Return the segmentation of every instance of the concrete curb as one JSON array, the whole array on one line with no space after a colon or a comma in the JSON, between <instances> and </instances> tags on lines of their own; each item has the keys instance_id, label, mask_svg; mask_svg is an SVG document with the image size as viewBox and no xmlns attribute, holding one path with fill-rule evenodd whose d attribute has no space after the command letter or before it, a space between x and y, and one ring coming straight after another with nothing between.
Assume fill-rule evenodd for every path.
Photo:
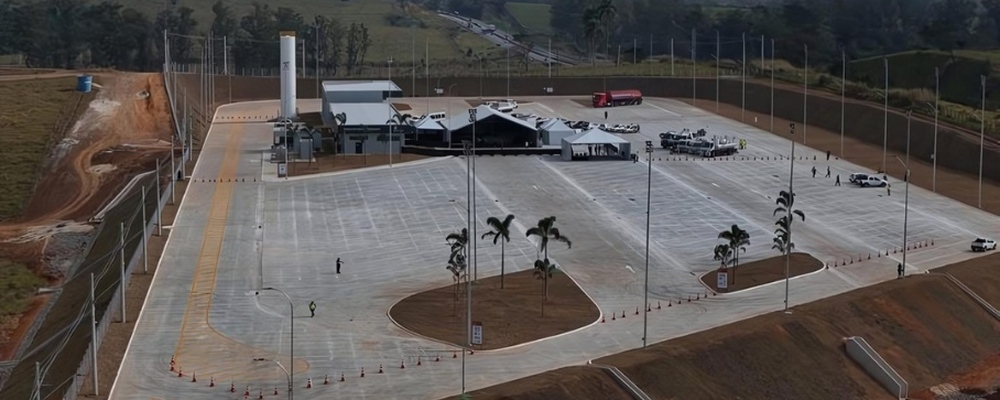
<instances>
[{"instance_id":1,"label":"concrete curb","mask_svg":"<svg viewBox=\"0 0 1000 400\"><path fill-rule=\"evenodd\" d=\"M716 292L708 289L719 296L723 296L751 291L760 288L784 282L783 278L778 280L755 286L749 288L726 292ZM824 266L815 271L795 276L789 278L789 281L817 274L826 270L824 263ZM698 281L704 286L708 287L701 278L708 274L709 274L715 271L708 271L698 277Z\"/></svg>"},{"instance_id":2,"label":"concrete curb","mask_svg":"<svg viewBox=\"0 0 1000 400\"><path fill-rule=\"evenodd\" d=\"M283 178L278 178L276 174L266 173L262 173L261 181L268 183L274 183L298 181L331 177L356 173L368 172L400 168L411 167L436 162L456 157L454 156L448 156L446 157L435 157L426 159L397 163L393 164L393 166L383 165L340 171L293 177Z\"/></svg>"}]
</instances>

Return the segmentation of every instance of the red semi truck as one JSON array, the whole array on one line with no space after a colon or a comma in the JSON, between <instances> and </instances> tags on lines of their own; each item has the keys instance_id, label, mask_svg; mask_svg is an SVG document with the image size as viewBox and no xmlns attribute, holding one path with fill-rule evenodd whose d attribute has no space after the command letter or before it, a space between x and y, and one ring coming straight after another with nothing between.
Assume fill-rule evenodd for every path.
<instances>
[{"instance_id":1,"label":"red semi truck","mask_svg":"<svg viewBox=\"0 0 1000 400\"><path fill-rule=\"evenodd\" d=\"M612 90L614 91L600 92L595 92L593 95L593 106L596 108L621 106L626 105L636 105L642 103L642 93L638 90Z\"/></svg>"}]
</instances>

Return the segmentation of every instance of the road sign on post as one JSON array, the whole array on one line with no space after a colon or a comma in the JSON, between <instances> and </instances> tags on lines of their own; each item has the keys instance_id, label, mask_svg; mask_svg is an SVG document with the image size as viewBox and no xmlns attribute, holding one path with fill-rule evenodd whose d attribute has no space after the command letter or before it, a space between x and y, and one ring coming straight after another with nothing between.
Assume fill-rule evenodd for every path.
<instances>
[{"instance_id":1,"label":"road sign on post","mask_svg":"<svg viewBox=\"0 0 1000 400\"><path fill-rule=\"evenodd\" d=\"M472 344L477 345L482 345L483 341L483 329L482 322L478 321L473 321L472 326Z\"/></svg>"},{"instance_id":2,"label":"road sign on post","mask_svg":"<svg viewBox=\"0 0 1000 400\"><path fill-rule=\"evenodd\" d=\"M728 274L726 268L721 268L717 274L717 289L724 291L728 289Z\"/></svg>"}]
</instances>

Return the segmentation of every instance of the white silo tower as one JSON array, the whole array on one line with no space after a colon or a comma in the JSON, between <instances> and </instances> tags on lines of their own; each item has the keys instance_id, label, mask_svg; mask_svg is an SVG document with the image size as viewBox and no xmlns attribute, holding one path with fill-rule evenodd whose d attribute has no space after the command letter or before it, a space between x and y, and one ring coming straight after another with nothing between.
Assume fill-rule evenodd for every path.
<instances>
[{"instance_id":1,"label":"white silo tower","mask_svg":"<svg viewBox=\"0 0 1000 400\"><path fill-rule=\"evenodd\" d=\"M296 33L293 31L280 31L281 72L280 79L281 96L280 109L281 117L290 119L296 117Z\"/></svg>"}]
</instances>

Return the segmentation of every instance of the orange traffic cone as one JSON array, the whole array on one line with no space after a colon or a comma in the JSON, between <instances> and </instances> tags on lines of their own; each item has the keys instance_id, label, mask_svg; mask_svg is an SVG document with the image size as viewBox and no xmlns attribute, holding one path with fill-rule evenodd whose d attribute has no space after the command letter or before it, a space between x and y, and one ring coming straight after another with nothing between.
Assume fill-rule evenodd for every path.
<instances>
[{"instance_id":1,"label":"orange traffic cone","mask_svg":"<svg viewBox=\"0 0 1000 400\"><path fill-rule=\"evenodd\" d=\"M248 385L245 390L245 392L244 396L247 397L250 395L250 386Z\"/></svg>"},{"instance_id":2,"label":"orange traffic cone","mask_svg":"<svg viewBox=\"0 0 1000 400\"><path fill-rule=\"evenodd\" d=\"M328 375L325 375L323 384L326 385L330 384L329 383Z\"/></svg>"},{"instance_id":3,"label":"orange traffic cone","mask_svg":"<svg viewBox=\"0 0 1000 400\"><path fill-rule=\"evenodd\" d=\"M276 395L280 394L278 392L278 388L276 387L275 386L273 394Z\"/></svg>"},{"instance_id":4,"label":"orange traffic cone","mask_svg":"<svg viewBox=\"0 0 1000 400\"><path fill-rule=\"evenodd\" d=\"M345 374L343 372L342 375L340 379L340 382L345 382L346 380Z\"/></svg>"},{"instance_id":5,"label":"orange traffic cone","mask_svg":"<svg viewBox=\"0 0 1000 400\"><path fill-rule=\"evenodd\" d=\"M657 310L660 310L661 308L661 306L660 301L657 301Z\"/></svg>"},{"instance_id":6,"label":"orange traffic cone","mask_svg":"<svg viewBox=\"0 0 1000 400\"><path fill-rule=\"evenodd\" d=\"M190 382L197 382L196 376L197 375L193 373L192 376L192 381Z\"/></svg>"},{"instance_id":7,"label":"orange traffic cone","mask_svg":"<svg viewBox=\"0 0 1000 400\"><path fill-rule=\"evenodd\" d=\"M602 315L601 323L605 323L606 322L604 316Z\"/></svg>"},{"instance_id":8,"label":"orange traffic cone","mask_svg":"<svg viewBox=\"0 0 1000 400\"><path fill-rule=\"evenodd\" d=\"M383 369L382 364L380 364L379 367L378 373L381 374L385 373L383 371Z\"/></svg>"},{"instance_id":9,"label":"orange traffic cone","mask_svg":"<svg viewBox=\"0 0 1000 400\"><path fill-rule=\"evenodd\" d=\"M306 388L312 388L312 383L311 378L307 378L307 383Z\"/></svg>"},{"instance_id":10,"label":"orange traffic cone","mask_svg":"<svg viewBox=\"0 0 1000 400\"><path fill-rule=\"evenodd\" d=\"M176 376L180 377L183 377L182 369L178 368L178 375Z\"/></svg>"},{"instance_id":11,"label":"orange traffic cone","mask_svg":"<svg viewBox=\"0 0 1000 400\"><path fill-rule=\"evenodd\" d=\"M435 359L435 362L439 362L440 361L440 357L438 354Z\"/></svg>"},{"instance_id":12,"label":"orange traffic cone","mask_svg":"<svg viewBox=\"0 0 1000 400\"><path fill-rule=\"evenodd\" d=\"M170 370L171 372L175 371L175 362L176 364L175 358L173 355L170 362Z\"/></svg>"},{"instance_id":13,"label":"orange traffic cone","mask_svg":"<svg viewBox=\"0 0 1000 400\"><path fill-rule=\"evenodd\" d=\"M635 315L639 315L639 307L637 306L636 308Z\"/></svg>"},{"instance_id":14,"label":"orange traffic cone","mask_svg":"<svg viewBox=\"0 0 1000 400\"><path fill-rule=\"evenodd\" d=\"M623 313L621 318L624 318L622 319L626 318L626 313L623 309Z\"/></svg>"},{"instance_id":15,"label":"orange traffic cone","mask_svg":"<svg viewBox=\"0 0 1000 400\"><path fill-rule=\"evenodd\" d=\"M264 399L263 393L262 389L259 390L259 394L258 398L259 400Z\"/></svg>"},{"instance_id":16,"label":"orange traffic cone","mask_svg":"<svg viewBox=\"0 0 1000 400\"><path fill-rule=\"evenodd\" d=\"M613 313L612 316L612 320L615 321L616 319L616 314Z\"/></svg>"},{"instance_id":17,"label":"orange traffic cone","mask_svg":"<svg viewBox=\"0 0 1000 400\"><path fill-rule=\"evenodd\" d=\"M215 384L214 377L210 377L210 383L209 387L215 387Z\"/></svg>"},{"instance_id":18,"label":"orange traffic cone","mask_svg":"<svg viewBox=\"0 0 1000 400\"><path fill-rule=\"evenodd\" d=\"M420 356L418 354L418 361L417 366L421 366L422 364Z\"/></svg>"},{"instance_id":19,"label":"orange traffic cone","mask_svg":"<svg viewBox=\"0 0 1000 400\"><path fill-rule=\"evenodd\" d=\"M233 393L235 393L235 386L234 382L231 382L230 392Z\"/></svg>"},{"instance_id":20,"label":"orange traffic cone","mask_svg":"<svg viewBox=\"0 0 1000 400\"><path fill-rule=\"evenodd\" d=\"M668 307L672 307L672 301L670 300L668 300Z\"/></svg>"},{"instance_id":21,"label":"orange traffic cone","mask_svg":"<svg viewBox=\"0 0 1000 400\"><path fill-rule=\"evenodd\" d=\"M362 378L366 377L365 376L364 366L363 368L362 366L361 371L360 377Z\"/></svg>"},{"instance_id":22,"label":"orange traffic cone","mask_svg":"<svg viewBox=\"0 0 1000 400\"><path fill-rule=\"evenodd\" d=\"M401 360L400 370L401 369L405 369L405 360Z\"/></svg>"},{"instance_id":23,"label":"orange traffic cone","mask_svg":"<svg viewBox=\"0 0 1000 400\"><path fill-rule=\"evenodd\" d=\"M453 359L456 358L457 358L457 352L453 352Z\"/></svg>"}]
</instances>

